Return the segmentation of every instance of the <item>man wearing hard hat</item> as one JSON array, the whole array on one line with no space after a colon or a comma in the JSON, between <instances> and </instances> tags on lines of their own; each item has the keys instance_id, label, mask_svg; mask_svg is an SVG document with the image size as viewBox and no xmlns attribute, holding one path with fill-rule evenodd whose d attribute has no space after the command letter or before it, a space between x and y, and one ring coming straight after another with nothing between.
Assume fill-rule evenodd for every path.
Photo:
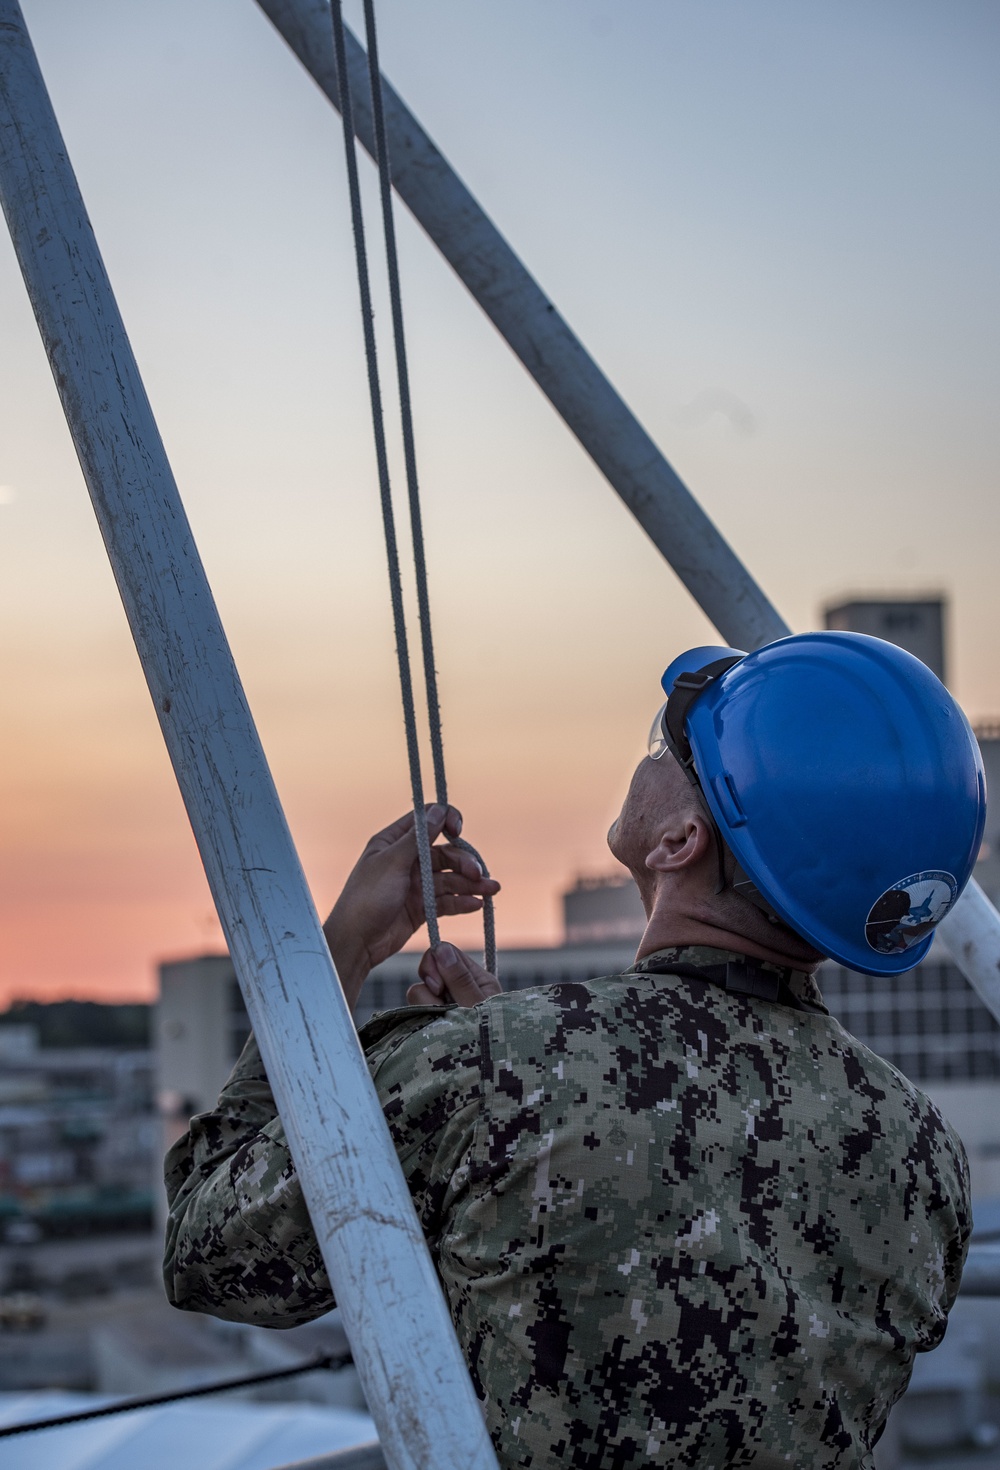
<instances>
[{"instance_id":1,"label":"man wearing hard hat","mask_svg":"<svg viewBox=\"0 0 1000 1470\"><path fill-rule=\"evenodd\" d=\"M900 974L919 961L973 870L985 820L985 784L977 745L959 707L932 673L901 649L862 635L828 632L786 638L753 652L698 648L673 661L662 680L666 699L608 841L639 885L648 921L634 966L623 975L500 995L491 976L451 945L424 956L409 1008L374 1018L360 1037L503 1467L705 1466L827 1470L864 1466L919 1352L940 1342L959 1282L971 1225L965 1152L932 1103L902 1075L847 1034L826 1011L813 973L823 956L876 976ZM313 1318L334 1302L257 1048L252 1038L213 1112L198 1117L168 1157L167 1295L179 1307L278 1326ZM369 843L326 927L345 990L355 998L371 963L403 945L419 923L412 824L405 820ZM469 912L492 887L453 844L458 818L451 808L431 818L443 912Z\"/></svg>"}]
</instances>

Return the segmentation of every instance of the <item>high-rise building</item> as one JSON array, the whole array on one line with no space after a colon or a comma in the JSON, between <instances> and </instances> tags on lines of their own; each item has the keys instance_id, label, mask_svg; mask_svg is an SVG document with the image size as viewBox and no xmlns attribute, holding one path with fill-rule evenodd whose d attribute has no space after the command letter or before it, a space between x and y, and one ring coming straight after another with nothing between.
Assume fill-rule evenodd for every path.
<instances>
[{"instance_id":1,"label":"high-rise building","mask_svg":"<svg viewBox=\"0 0 1000 1470\"><path fill-rule=\"evenodd\" d=\"M946 683L946 602L941 594L921 597L897 598L858 597L824 607L824 627L830 630L856 632L878 637L902 647L925 663L942 681Z\"/></svg>"}]
</instances>

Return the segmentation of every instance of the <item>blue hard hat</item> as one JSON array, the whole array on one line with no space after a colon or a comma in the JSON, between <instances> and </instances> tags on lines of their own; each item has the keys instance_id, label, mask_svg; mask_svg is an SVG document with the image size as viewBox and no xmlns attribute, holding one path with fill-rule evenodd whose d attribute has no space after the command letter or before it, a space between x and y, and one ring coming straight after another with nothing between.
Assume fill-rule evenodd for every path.
<instances>
[{"instance_id":1,"label":"blue hard hat","mask_svg":"<svg viewBox=\"0 0 1000 1470\"><path fill-rule=\"evenodd\" d=\"M693 649L671 663L662 680L668 700L662 719L665 742L700 785L720 833L767 907L820 951L852 969L874 974L898 974L911 968L928 952L935 929L969 880L980 849L986 814L986 787L981 755L967 720L948 690L922 662L893 644L861 634L829 631L786 637L750 653L715 647Z\"/></svg>"}]
</instances>

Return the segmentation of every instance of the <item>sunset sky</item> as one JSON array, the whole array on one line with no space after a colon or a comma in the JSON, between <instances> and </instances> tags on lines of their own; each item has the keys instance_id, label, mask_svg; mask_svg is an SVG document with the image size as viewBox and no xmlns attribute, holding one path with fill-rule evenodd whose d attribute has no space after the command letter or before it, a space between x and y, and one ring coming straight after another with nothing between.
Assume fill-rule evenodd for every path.
<instances>
[{"instance_id":1,"label":"sunset sky","mask_svg":"<svg viewBox=\"0 0 1000 1470\"><path fill-rule=\"evenodd\" d=\"M753 0L379 0L384 70L792 625L817 627L824 602L852 591L948 594L952 686L973 720L1000 716L997 259L1000 252L1000 10L992 0ZM24 11L310 881L325 909L368 834L406 808L407 783L338 118L251 0L23 0ZM558 893L577 873L609 870L604 841L658 701L658 675L678 650L716 637L655 550L403 208L397 213L451 786L472 838L505 886L497 910L502 945L558 938ZM158 959L219 948L222 939L6 231L0 231L0 1006L15 996L151 997ZM374 170L361 164L374 241Z\"/></svg>"}]
</instances>

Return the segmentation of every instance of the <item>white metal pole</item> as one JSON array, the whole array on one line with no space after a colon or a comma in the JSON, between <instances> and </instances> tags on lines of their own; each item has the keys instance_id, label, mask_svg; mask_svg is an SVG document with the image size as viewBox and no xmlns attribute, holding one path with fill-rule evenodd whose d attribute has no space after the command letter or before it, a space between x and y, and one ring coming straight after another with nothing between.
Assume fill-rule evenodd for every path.
<instances>
[{"instance_id":1,"label":"white metal pole","mask_svg":"<svg viewBox=\"0 0 1000 1470\"><path fill-rule=\"evenodd\" d=\"M998 940L998 912L977 882L973 881L968 886L955 908L939 925L940 932L956 964L976 991L985 1006L1000 1020L1000 944Z\"/></svg>"},{"instance_id":2,"label":"white metal pole","mask_svg":"<svg viewBox=\"0 0 1000 1470\"><path fill-rule=\"evenodd\" d=\"M0 0L0 192L7 221L175 772L182 792L387 1461L393 1469L495 1470L496 1461L443 1297L298 860L142 383L16 0Z\"/></svg>"},{"instance_id":3,"label":"white metal pole","mask_svg":"<svg viewBox=\"0 0 1000 1470\"><path fill-rule=\"evenodd\" d=\"M992 1244L972 1245L969 1251L963 1272L960 1291L963 1296L972 1297L1000 1297L1000 1245Z\"/></svg>"},{"instance_id":4,"label":"white metal pole","mask_svg":"<svg viewBox=\"0 0 1000 1470\"><path fill-rule=\"evenodd\" d=\"M724 638L730 645L752 649L792 631L425 131L384 77L386 122L393 186L410 210ZM955 961L991 1013L1000 1021L1000 915L974 879L942 926ZM335 107L339 105L328 0L255 0ZM375 153L365 51L351 32L346 33L356 136L373 158Z\"/></svg>"}]
</instances>

